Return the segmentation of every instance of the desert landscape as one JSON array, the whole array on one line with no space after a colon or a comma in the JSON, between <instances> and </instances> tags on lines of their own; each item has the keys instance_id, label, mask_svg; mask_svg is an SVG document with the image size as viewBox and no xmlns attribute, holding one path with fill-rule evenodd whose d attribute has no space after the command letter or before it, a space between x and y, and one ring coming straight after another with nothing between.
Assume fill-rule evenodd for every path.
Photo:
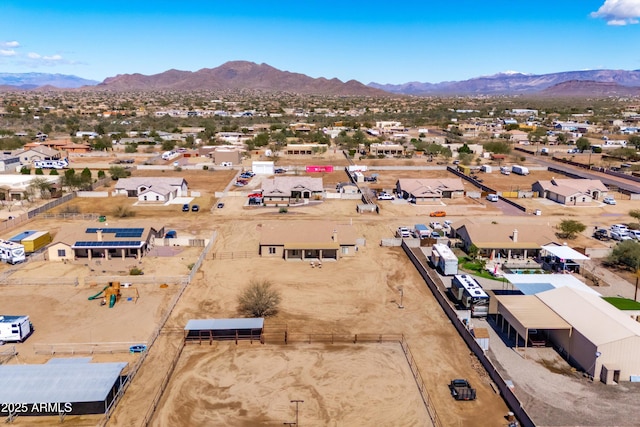
<instances>
[{"instance_id":1,"label":"desert landscape","mask_svg":"<svg viewBox=\"0 0 640 427\"><path fill-rule=\"evenodd\" d=\"M117 260L64 263L34 261L2 270L14 280L42 280L42 284L4 286L0 312L29 312L38 331L27 343L17 344L20 360L35 364L51 357L36 351L44 344L107 342L145 342L157 327L164 326L137 374L111 418L110 425L137 425L150 419L153 425L173 425L186 420L191 425L281 425L293 418L291 399L305 400L300 416L305 425L368 425L383 420L385 425L427 425L432 422L398 338L354 344L356 334L404 338L426 387L426 393L442 426L506 425L507 406L494 391L490 379L459 336L401 248L381 247L380 240L393 237L397 227L429 222L429 212L442 208L453 223L471 216L476 223L507 222L520 226L552 226L568 215L593 226L618 222L628 209L623 200L616 207L599 205L568 209L543 199L519 199L529 210L542 209L545 214L505 217L499 207L483 199L450 199L436 206L407 204L404 200L380 201L380 215L360 215L355 212L360 200L330 200L290 209L284 214L276 208L247 207L245 197L220 196L238 171L165 170L161 176L183 176L200 195L192 201L203 206L201 212L180 212L180 205L148 206L123 197L76 198L51 212L108 213L116 206L124 206L136 213L134 218L117 220L118 225L150 220L186 236L215 239L193 281L182 290L179 286L130 282L140 292L137 302L122 300L111 310L86 299L102 288L92 277L124 274L134 265L153 277L186 275L203 248L180 247L134 260ZM312 269L308 263L259 257L258 248L262 226L273 221L310 221L328 219L352 225L364 243L356 255ZM183 347L183 329L189 319L238 317L237 296L253 280L269 280L283 298L279 314L265 322L265 343L190 343ZM517 181L497 173L481 175L487 184L502 191L527 188L537 179L551 179L553 173L536 170ZM392 186L399 177L453 177L445 170L380 170L377 186ZM451 378L468 378L477 389L478 399L470 403L453 401L447 386ZM54 235L65 224L87 225L73 220L36 219L6 234L5 238L25 229L48 229ZM115 353L94 355L95 361L136 361L139 356ZM342 169L324 175L326 189L349 179ZM77 279L77 285L47 285L47 277ZM79 426L89 422L86 417L70 417L64 422ZM589 228L571 244L585 244ZM158 171L136 171L136 176L154 176ZM183 292L169 315L170 304L179 292ZM286 329L290 344L284 345L282 335ZM215 208L218 201L225 201L224 209ZM158 323L168 314L166 325ZM476 189L465 181L466 190ZM259 178L251 186L260 188Z\"/></svg>"}]
</instances>

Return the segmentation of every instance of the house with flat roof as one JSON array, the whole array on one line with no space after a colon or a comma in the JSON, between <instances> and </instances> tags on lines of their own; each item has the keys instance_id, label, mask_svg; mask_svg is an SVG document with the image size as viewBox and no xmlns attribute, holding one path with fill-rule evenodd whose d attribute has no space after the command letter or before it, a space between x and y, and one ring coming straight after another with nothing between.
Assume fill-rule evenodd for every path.
<instances>
[{"instance_id":1,"label":"house with flat roof","mask_svg":"<svg viewBox=\"0 0 640 427\"><path fill-rule=\"evenodd\" d=\"M396 193L401 194L403 199L415 199L415 204L427 204L438 203L444 198L459 198L464 197L464 188L461 178L429 179L421 179L407 178L405 179L399 179L396 183Z\"/></svg>"},{"instance_id":2,"label":"house with flat roof","mask_svg":"<svg viewBox=\"0 0 640 427\"><path fill-rule=\"evenodd\" d=\"M478 255L493 260L501 260L508 262L514 259L525 260L539 256L543 246L557 241L554 230L551 226L538 225L531 227L500 223L496 224L476 223L471 220L464 220L454 226L455 235L460 238L466 251L473 245L478 248Z\"/></svg>"},{"instance_id":3,"label":"house with flat roof","mask_svg":"<svg viewBox=\"0 0 640 427\"><path fill-rule=\"evenodd\" d=\"M374 143L370 144L369 149L369 154L373 156L400 156L405 154L406 148L401 144L394 143L388 142L382 143Z\"/></svg>"},{"instance_id":4,"label":"house with flat roof","mask_svg":"<svg viewBox=\"0 0 640 427\"><path fill-rule=\"evenodd\" d=\"M317 178L306 176L278 176L268 179L263 179L262 186L263 204L270 206L287 206L307 203L312 200L322 200L324 196L324 190L322 178Z\"/></svg>"},{"instance_id":5,"label":"house with flat roof","mask_svg":"<svg viewBox=\"0 0 640 427\"><path fill-rule=\"evenodd\" d=\"M154 244L155 239L163 237L165 233L163 225L150 225L146 222L128 222L120 224L113 224L103 227L96 227L96 223L89 223L65 227L56 234L52 243L47 248L48 261L56 261L74 260L82 258L91 259L133 258L140 259Z\"/></svg>"},{"instance_id":6,"label":"house with flat roof","mask_svg":"<svg viewBox=\"0 0 640 427\"><path fill-rule=\"evenodd\" d=\"M539 180L532 184L532 191L542 197L564 205L588 205L594 201L601 200L608 195L608 189L600 180L594 179L561 179L553 178L549 181L545 180Z\"/></svg>"},{"instance_id":7,"label":"house with flat roof","mask_svg":"<svg viewBox=\"0 0 640 427\"><path fill-rule=\"evenodd\" d=\"M115 186L115 194L122 194L128 197L137 197L140 202L158 202L165 203L177 197L188 196L188 187L185 179L178 177L132 177L130 178L123 178L119 179Z\"/></svg>"},{"instance_id":8,"label":"house with flat roof","mask_svg":"<svg viewBox=\"0 0 640 427\"><path fill-rule=\"evenodd\" d=\"M273 221L262 224L260 232L259 252L260 256L290 260L313 261L338 260L342 257L352 256L357 253L357 236L353 226L349 224L340 224L330 221Z\"/></svg>"}]
</instances>

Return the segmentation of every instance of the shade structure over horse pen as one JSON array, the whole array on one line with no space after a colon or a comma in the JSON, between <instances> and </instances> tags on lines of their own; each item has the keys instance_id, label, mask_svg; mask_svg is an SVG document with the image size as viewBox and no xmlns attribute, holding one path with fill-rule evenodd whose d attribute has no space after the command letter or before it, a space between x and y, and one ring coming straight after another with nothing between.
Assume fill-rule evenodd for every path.
<instances>
[{"instance_id":1,"label":"shade structure over horse pen","mask_svg":"<svg viewBox=\"0 0 640 427\"><path fill-rule=\"evenodd\" d=\"M210 344L215 340L260 340L262 335L264 324L264 318L232 318L228 319L190 319L185 327L185 341L197 341L201 343L208 340Z\"/></svg>"}]
</instances>

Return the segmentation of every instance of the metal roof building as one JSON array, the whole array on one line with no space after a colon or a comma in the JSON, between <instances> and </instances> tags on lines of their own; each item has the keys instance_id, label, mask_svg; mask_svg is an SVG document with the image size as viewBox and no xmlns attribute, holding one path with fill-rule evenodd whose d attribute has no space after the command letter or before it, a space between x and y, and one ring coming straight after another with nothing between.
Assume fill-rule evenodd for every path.
<instances>
[{"instance_id":1,"label":"metal roof building","mask_svg":"<svg viewBox=\"0 0 640 427\"><path fill-rule=\"evenodd\" d=\"M14 414L28 416L69 414L67 415L100 414L105 413L125 381L121 371L127 366L127 362L105 363L89 363L90 358L71 358L67 359L52 359L47 364L29 365L0 365L0 400L3 404L0 410L0 415L7 416Z\"/></svg>"},{"instance_id":2,"label":"metal roof building","mask_svg":"<svg viewBox=\"0 0 640 427\"><path fill-rule=\"evenodd\" d=\"M583 368L588 374L599 378L606 383L629 381L631 376L640 375L640 324L624 313L598 296L564 287L535 295L543 302L572 326L574 331L571 335L551 333L550 338L565 349L570 359Z\"/></svg>"},{"instance_id":3,"label":"metal roof building","mask_svg":"<svg viewBox=\"0 0 640 427\"><path fill-rule=\"evenodd\" d=\"M512 284L516 288L526 295L533 295L542 292L562 287L568 287L599 296L600 294L572 275L568 274L505 274L504 278Z\"/></svg>"},{"instance_id":4,"label":"metal roof building","mask_svg":"<svg viewBox=\"0 0 640 427\"><path fill-rule=\"evenodd\" d=\"M634 320L630 316L604 300L596 292L586 292L570 286L563 286L529 295L495 295L498 302L498 313L502 318L502 323L507 322L510 335L512 328L516 333L516 344L521 336L527 343L532 329L544 335L570 363L581 368L589 375L609 384L630 380L632 376L640 375L640 323Z\"/></svg>"},{"instance_id":5,"label":"metal roof building","mask_svg":"<svg viewBox=\"0 0 640 427\"><path fill-rule=\"evenodd\" d=\"M185 327L185 340L190 341L196 340L201 343L203 340L207 341L211 344L213 340L240 340L238 339L260 340L264 325L264 318L232 318L228 319L190 319Z\"/></svg>"}]
</instances>

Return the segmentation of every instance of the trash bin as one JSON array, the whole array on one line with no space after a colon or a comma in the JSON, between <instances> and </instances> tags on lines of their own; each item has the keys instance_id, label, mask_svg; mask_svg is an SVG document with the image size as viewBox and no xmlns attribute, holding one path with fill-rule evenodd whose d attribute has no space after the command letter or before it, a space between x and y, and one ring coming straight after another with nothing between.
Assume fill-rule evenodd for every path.
<instances>
[{"instance_id":1,"label":"trash bin","mask_svg":"<svg viewBox=\"0 0 640 427\"><path fill-rule=\"evenodd\" d=\"M99 217L99 222L106 222L106 216L102 215L100 216Z\"/></svg>"},{"instance_id":2,"label":"trash bin","mask_svg":"<svg viewBox=\"0 0 640 427\"><path fill-rule=\"evenodd\" d=\"M541 215L541 211L540 209L536 209L534 213L536 216L540 216Z\"/></svg>"}]
</instances>

